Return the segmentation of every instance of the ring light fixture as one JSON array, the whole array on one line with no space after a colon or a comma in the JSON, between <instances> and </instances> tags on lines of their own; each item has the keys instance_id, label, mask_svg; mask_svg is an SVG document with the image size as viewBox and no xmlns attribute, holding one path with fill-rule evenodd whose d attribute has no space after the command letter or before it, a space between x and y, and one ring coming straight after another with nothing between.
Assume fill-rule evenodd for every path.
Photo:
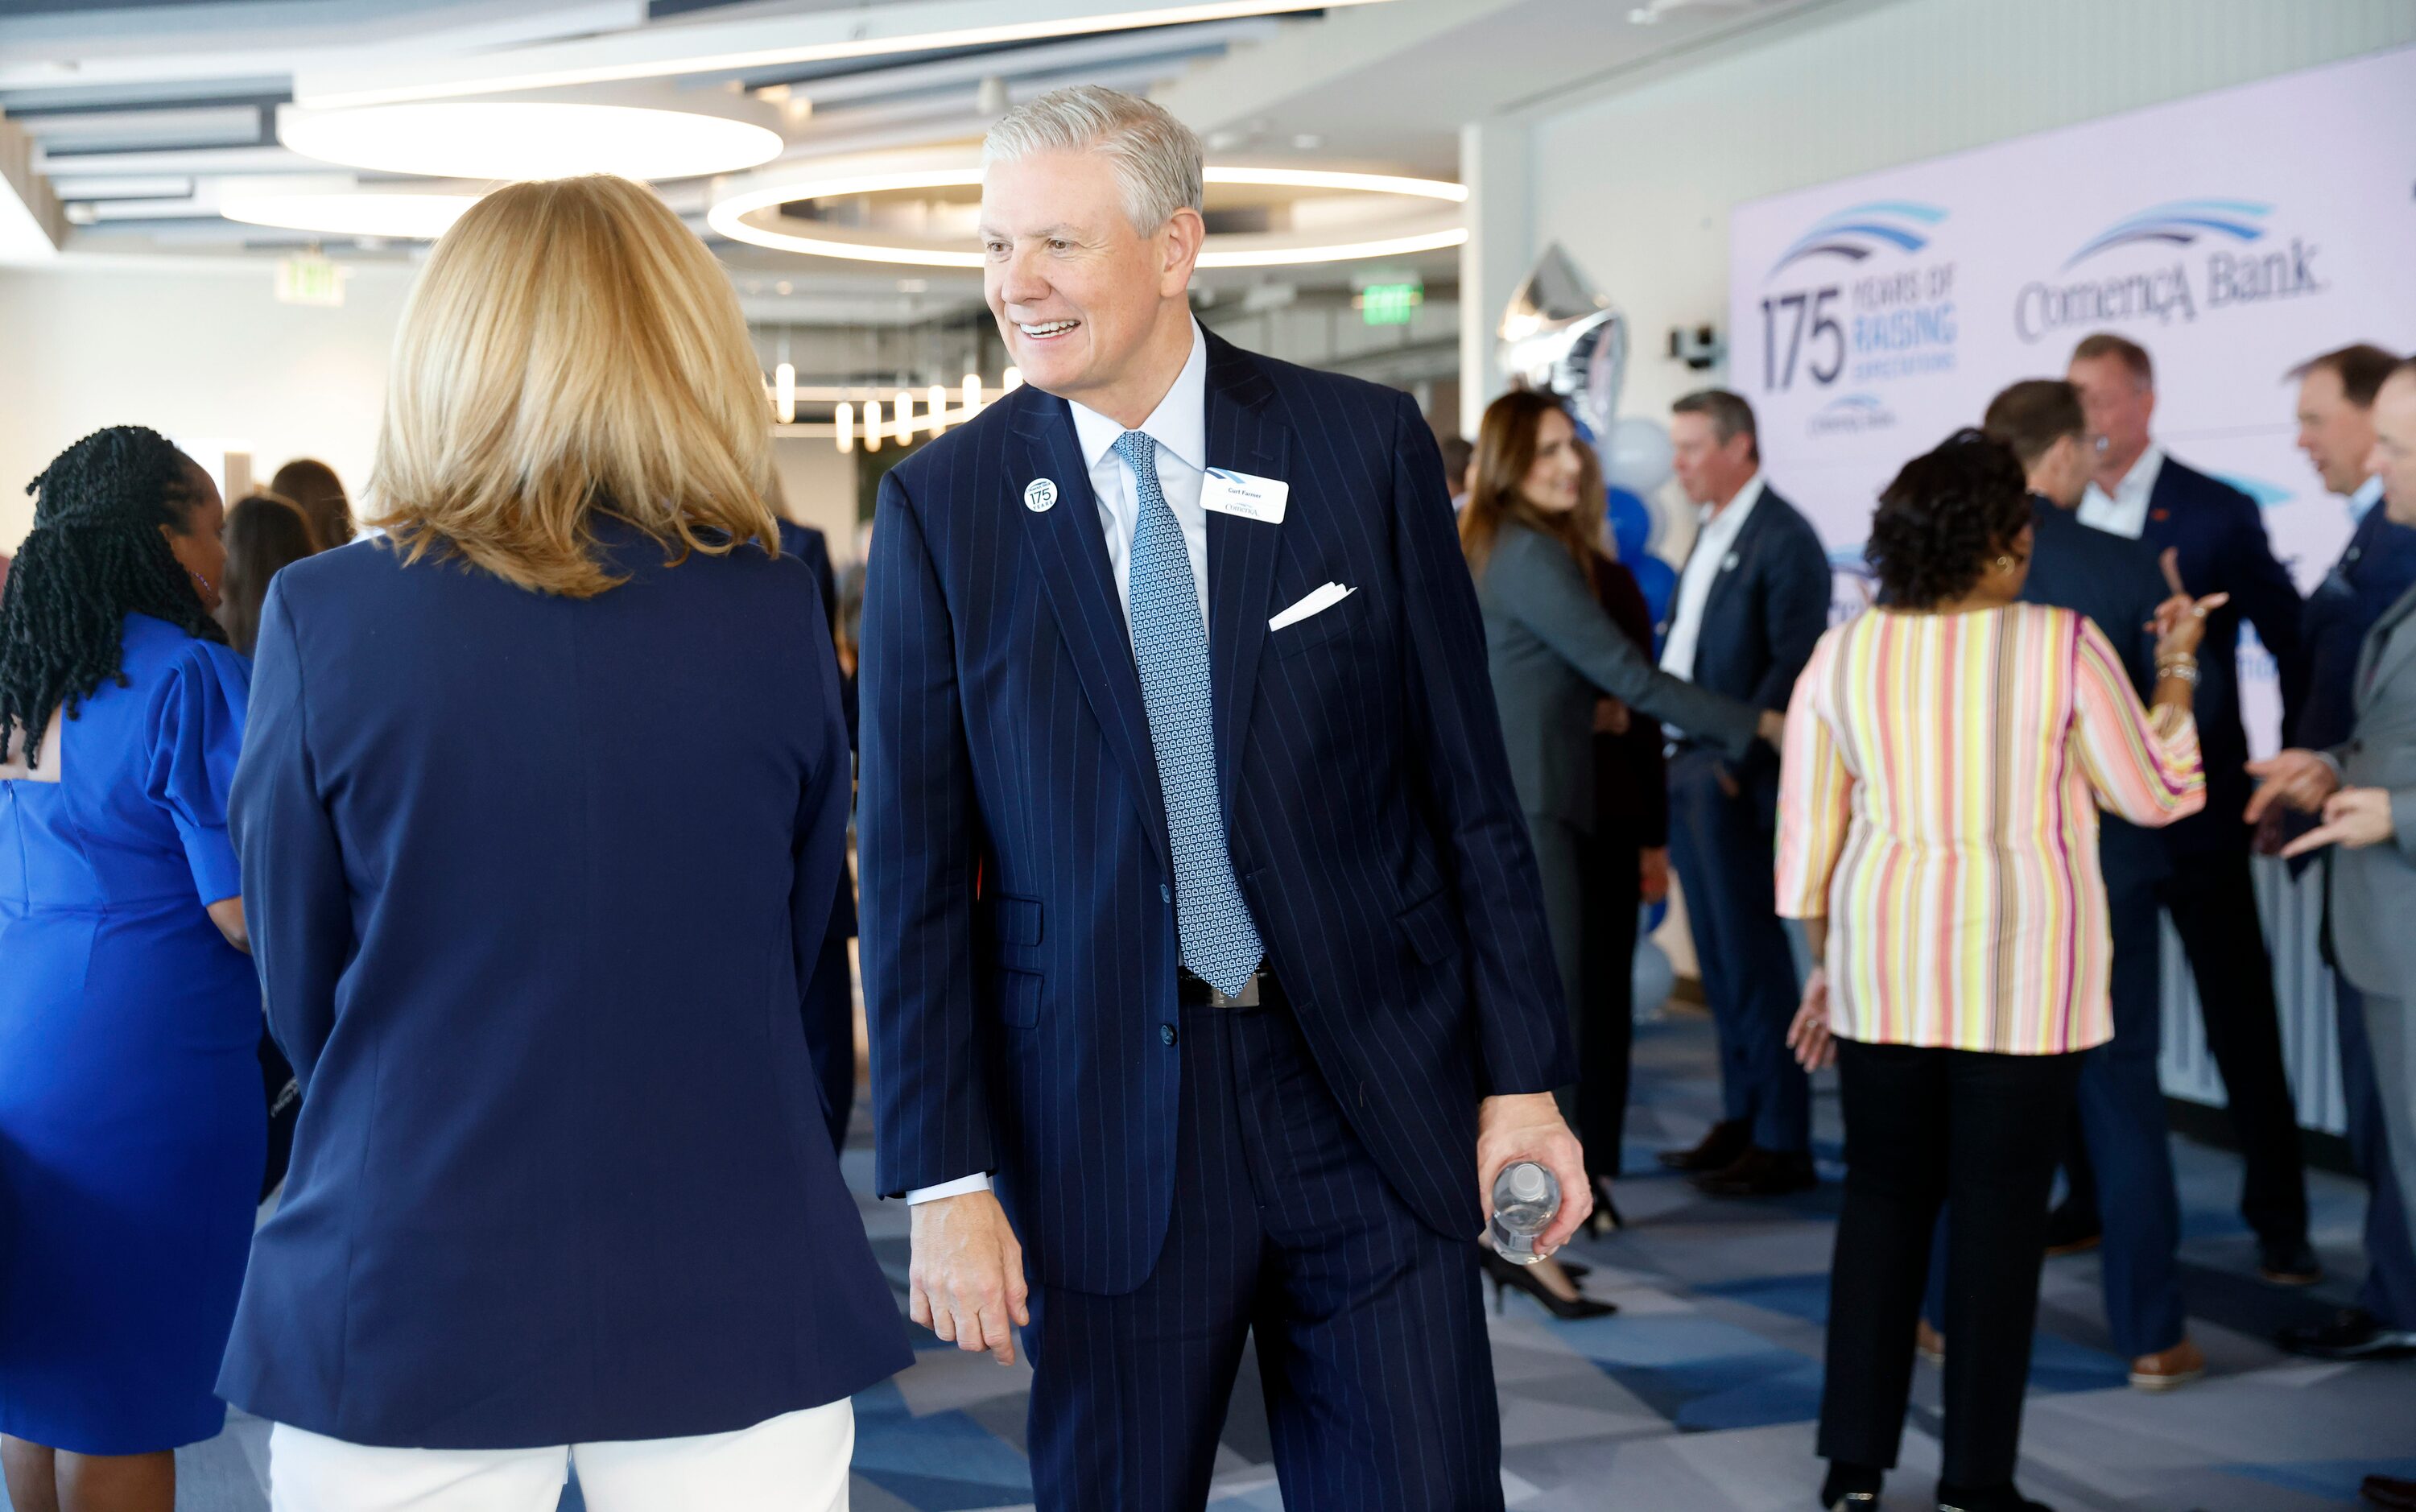
<instances>
[{"instance_id":1,"label":"ring light fixture","mask_svg":"<svg viewBox=\"0 0 2416 1512\"><path fill-rule=\"evenodd\" d=\"M979 250L884 242L790 229L792 223L764 223L760 218L786 204L931 189L959 189L979 186L980 169L961 167L782 174L765 183L732 183L708 211L708 224L725 237L775 249L848 260L960 269L978 269L986 261ZM1327 240L1212 233L1197 262L1200 268L1275 266L1402 255L1461 245L1469 234L1455 223L1421 225L1389 235ZM1211 166L1202 174L1209 185L1314 189L1392 196L1457 205L1469 198L1465 185L1441 180L1334 170Z\"/></svg>"},{"instance_id":2,"label":"ring light fixture","mask_svg":"<svg viewBox=\"0 0 2416 1512\"><path fill-rule=\"evenodd\" d=\"M470 194L355 192L333 193L246 193L222 199L217 212L227 219L252 225L327 234L430 241L442 235L478 198Z\"/></svg>"},{"instance_id":3,"label":"ring light fixture","mask_svg":"<svg viewBox=\"0 0 2416 1512\"><path fill-rule=\"evenodd\" d=\"M753 168L776 158L785 145L779 133L755 122L697 112L581 102L513 100L415 102L341 110L279 109L276 129L281 145L308 157L363 170L443 178L523 181L606 172L643 182L702 176Z\"/></svg>"}]
</instances>

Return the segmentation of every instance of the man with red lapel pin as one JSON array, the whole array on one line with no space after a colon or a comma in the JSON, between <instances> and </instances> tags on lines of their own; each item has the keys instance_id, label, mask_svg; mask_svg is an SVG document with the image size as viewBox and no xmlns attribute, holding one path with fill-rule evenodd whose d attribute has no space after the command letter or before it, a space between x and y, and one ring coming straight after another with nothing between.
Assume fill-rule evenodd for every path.
<instances>
[{"instance_id":1,"label":"man with red lapel pin","mask_svg":"<svg viewBox=\"0 0 2416 1512\"><path fill-rule=\"evenodd\" d=\"M2221 1074L2243 1163L2242 1215L2257 1236L2260 1277L2274 1285L2306 1286L2320 1278L2321 1266L2308 1241L2308 1216L2299 1125L2283 1062L2278 1005L2250 870L2252 827L2242 819L2251 793L2235 651L2244 618L2279 665L2286 730L2296 724L2304 675L2298 650L2303 605L2289 574L2273 556L2258 507L2245 493L2169 456L2151 434L2157 390L2147 351L2121 335L2097 332L2076 344L2066 375L2078 390L2098 457L2094 476L2078 508L2079 522L2143 542L2157 557L2171 550L2188 594L2230 596L2208 627L2195 711L2205 754L2206 809L2162 832L2174 867L2159 890L2197 984L2208 1046ZM2094 1232L2091 1214L2060 1214L2050 1232L2066 1243Z\"/></svg>"},{"instance_id":2,"label":"man with red lapel pin","mask_svg":"<svg viewBox=\"0 0 2416 1512\"><path fill-rule=\"evenodd\" d=\"M1481 624L1432 434L1406 394L1243 353L1197 325L1185 293L1203 239L1200 148L1191 132L1146 100L1090 85L1053 92L1010 112L988 134L980 225L987 300L1025 385L886 475L868 574L861 676L863 939L882 1191L913 1202L910 1312L945 1339L1011 1360L1018 1327L1034 1368L1028 1443L1038 1505L1135 1512L1203 1506L1244 1340L1254 1333L1286 1505L1462 1512L1502 1506L1499 1414L1479 1295L1477 1241L1494 1178L1515 1160L1535 1160L1558 1176L1563 1203L1537 1247L1563 1244L1592 1207L1580 1150L1549 1095L1575 1076L1537 877L1491 698Z\"/></svg>"}]
</instances>

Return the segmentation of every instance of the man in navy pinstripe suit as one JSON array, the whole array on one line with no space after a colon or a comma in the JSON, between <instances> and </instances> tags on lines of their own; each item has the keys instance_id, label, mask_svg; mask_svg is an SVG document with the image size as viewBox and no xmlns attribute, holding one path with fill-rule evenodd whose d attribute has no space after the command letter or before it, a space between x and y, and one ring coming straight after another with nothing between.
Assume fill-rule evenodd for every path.
<instances>
[{"instance_id":1,"label":"man in navy pinstripe suit","mask_svg":"<svg viewBox=\"0 0 2416 1512\"><path fill-rule=\"evenodd\" d=\"M1520 1157L1553 1169L1568 1203L1543 1244L1563 1243L1592 1205L1580 1152L1548 1095L1574 1076L1533 861L1507 773L1477 614L1431 434L1406 395L1244 354L1196 325L1185 292L1204 234L1198 141L1155 105L1092 86L1044 96L1001 120L985 145L986 296L1028 385L896 467L883 482L864 613L861 861L881 1190L914 1202L911 1312L944 1338L1011 1360L1018 1327L1035 1368L1028 1444L1040 1505L1140 1511L1202 1506L1244 1340L1255 1333L1283 1494L1292 1508L1499 1508L1499 1419L1479 1297L1476 1245L1492 1176Z\"/></svg>"}]
</instances>

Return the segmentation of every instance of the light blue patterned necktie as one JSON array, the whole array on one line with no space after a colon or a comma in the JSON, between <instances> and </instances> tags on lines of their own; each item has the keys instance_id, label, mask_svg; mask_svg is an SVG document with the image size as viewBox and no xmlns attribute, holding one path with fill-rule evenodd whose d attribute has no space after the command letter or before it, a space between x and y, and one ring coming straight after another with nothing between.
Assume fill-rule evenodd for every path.
<instances>
[{"instance_id":1,"label":"light blue patterned necktie","mask_svg":"<svg viewBox=\"0 0 2416 1512\"><path fill-rule=\"evenodd\" d=\"M1175 901L1182 962L1195 975L1228 994L1240 991L1263 958L1262 943L1234 878L1222 819L1215 753L1209 645L1183 529L1162 491L1155 462L1155 443L1145 432L1127 430L1114 444L1137 481L1138 509L1129 560L1129 611L1139 673L1158 768L1175 872Z\"/></svg>"}]
</instances>

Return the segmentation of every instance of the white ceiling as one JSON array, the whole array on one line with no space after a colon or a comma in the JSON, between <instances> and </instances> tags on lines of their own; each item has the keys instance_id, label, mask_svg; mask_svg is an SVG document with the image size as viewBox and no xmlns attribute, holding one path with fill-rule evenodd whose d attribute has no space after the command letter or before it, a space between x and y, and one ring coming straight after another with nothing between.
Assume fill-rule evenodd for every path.
<instances>
[{"instance_id":1,"label":"white ceiling","mask_svg":"<svg viewBox=\"0 0 2416 1512\"><path fill-rule=\"evenodd\" d=\"M555 86L551 98L659 101L785 84L813 106L785 125L782 160L976 141L998 105L1071 82L1103 83L1151 94L1203 133L1213 159L1457 175L1459 126L1655 65L1814 0L1379 0L1349 8L1076 33L1013 43L825 55L958 27L1170 10L1190 0L0 0L0 260L27 246L26 225L61 233L66 253L233 257L283 254L312 238L227 222L213 208L228 181L291 177L297 188L394 181L307 159L277 144L273 117L279 103L390 88L441 88L461 98L578 69L639 81ZM755 313L809 323L857 305L916 320L978 297L973 276L841 264L718 242ZM709 185L700 179L657 187L701 231ZM338 257L402 260L408 247L329 243ZM1454 276L1455 253L1407 259L1435 282ZM1348 284L1349 267L1302 271L1295 282ZM765 61L765 48L826 54L819 61ZM1234 290L1263 276L1247 273L1211 281Z\"/></svg>"}]
</instances>

